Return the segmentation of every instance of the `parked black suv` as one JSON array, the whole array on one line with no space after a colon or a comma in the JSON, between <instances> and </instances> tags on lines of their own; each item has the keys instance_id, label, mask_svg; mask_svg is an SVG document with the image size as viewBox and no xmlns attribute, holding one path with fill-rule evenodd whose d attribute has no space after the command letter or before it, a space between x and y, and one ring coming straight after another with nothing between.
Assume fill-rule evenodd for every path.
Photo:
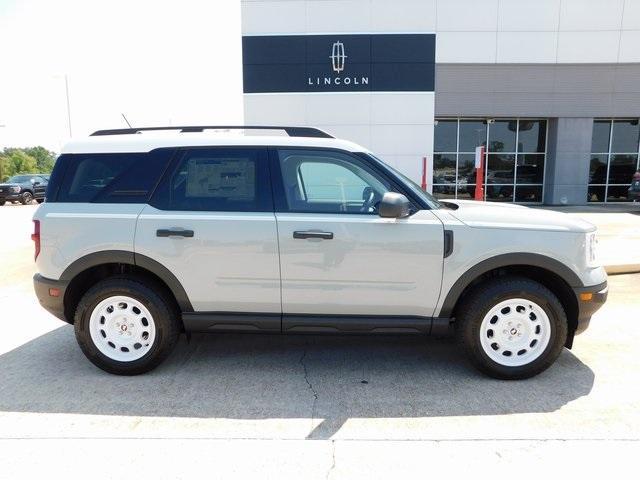
<instances>
[{"instance_id":1,"label":"parked black suv","mask_svg":"<svg viewBox=\"0 0 640 480\"><path fill-rule=\"evenodd\" d=\"M5 204L7 201L12 202L19 202L23 204L29 204L35 199L39 204L44 201L46 189L48 181L41 176L34 174L24 174L11 177L4 183L0 183L0 206Z\"/></svg>"}]
</instances>

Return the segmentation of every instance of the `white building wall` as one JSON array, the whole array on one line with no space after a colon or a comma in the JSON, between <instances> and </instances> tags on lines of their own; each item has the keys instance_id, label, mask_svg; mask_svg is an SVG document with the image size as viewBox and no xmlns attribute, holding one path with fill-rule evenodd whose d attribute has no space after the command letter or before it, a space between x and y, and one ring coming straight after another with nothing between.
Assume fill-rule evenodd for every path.
<instances>
[{"instance_id":1,"label":"white building wall","mask_svg":"<svg viewBox=\"0 0 640 480\"><path fill-rule=\"evenodd\" d=\"M242 29L244 34L324 32L437 32L437 63L640 63L640 0L242 0Z\"/></svg>"}]
</instances>

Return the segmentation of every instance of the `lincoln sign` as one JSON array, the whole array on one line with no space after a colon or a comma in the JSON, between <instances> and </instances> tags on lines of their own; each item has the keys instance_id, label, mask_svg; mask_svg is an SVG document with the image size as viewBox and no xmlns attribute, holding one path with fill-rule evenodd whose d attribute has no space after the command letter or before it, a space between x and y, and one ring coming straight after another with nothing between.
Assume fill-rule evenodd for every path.
<instances>
[{"instance_id":1,"label":"lincoln sign","mask_svg":"<svg viewBox=\"0 0 640 480\"><path fill-rule=\"evenodd\" d=\"M264 93L388 91L405 91L428 92L434 90L435 34L333 34L329 35L309 35L243 36L243 81L245 93Z\"/></svg>"}]
</instances>

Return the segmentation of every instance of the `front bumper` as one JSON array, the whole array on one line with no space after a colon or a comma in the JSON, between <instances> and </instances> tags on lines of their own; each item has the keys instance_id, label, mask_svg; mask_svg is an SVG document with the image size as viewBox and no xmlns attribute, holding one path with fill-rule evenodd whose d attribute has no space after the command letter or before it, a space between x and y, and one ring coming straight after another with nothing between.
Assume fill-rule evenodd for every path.
<instances>
[{"instance_id":1,"label":"front bumper","mask_svg":"<svg viewBox=\"0 0 640 480\"><path fill-rule=\"evenodd\" d=\"M35 274L33 278L34 284L34 289L37 297L42 307L58 318L65 321L69 322L65 315L64 306L64 298L68 282L49 279L44 277L39 274Z\"/></svg>"},{"instance_id":2,"label":"front bumper","mask_svg":"<svg viewBox=\"0 0 640 480\"><path fill-rule=\"evenodd\" d=\"M576 288L573 289L578 302L578 310L577 325L574 334L579 334L586 330L589 325L592 315L603 306L608 296L608 286L606 281L595 286Z\"/></svg>"},{"instance_id":3,"label":"front bumper","mask_svg":"<svg viewBox=\"0 0 640 480\"><path fill-rule=\"evenodd\" d=\"M16 193L0 192L0 201L18 201L22 198L20 193Z\"/></svg>"}]
</instances>

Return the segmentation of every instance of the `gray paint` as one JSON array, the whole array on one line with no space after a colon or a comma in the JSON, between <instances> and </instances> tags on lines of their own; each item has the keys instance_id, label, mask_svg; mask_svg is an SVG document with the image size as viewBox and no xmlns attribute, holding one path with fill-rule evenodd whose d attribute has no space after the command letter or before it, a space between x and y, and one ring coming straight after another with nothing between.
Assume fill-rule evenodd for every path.
<instances>
[{"instance_id":1,"label":"gray paint","mask_svg":"<svg viewBox=\"0 0 640 480\"><path fill-rule=\"evenodd\" d=\"M587 203L587 197L589 169L593 122L593 118L552 118L549 122L547 151L544 204L562 204L577 205Z\"/></svg>"},{"instance_id":2,"label":"gray paint","mask_svg":"<svg viewBox=\"0 0 640 480\"><path fill-rule=\"evenodd\" d=\"M640 64L483 64L436 64L435 116L511 116L572 117L640 117Z\"/></svg>"}]
</instances>

